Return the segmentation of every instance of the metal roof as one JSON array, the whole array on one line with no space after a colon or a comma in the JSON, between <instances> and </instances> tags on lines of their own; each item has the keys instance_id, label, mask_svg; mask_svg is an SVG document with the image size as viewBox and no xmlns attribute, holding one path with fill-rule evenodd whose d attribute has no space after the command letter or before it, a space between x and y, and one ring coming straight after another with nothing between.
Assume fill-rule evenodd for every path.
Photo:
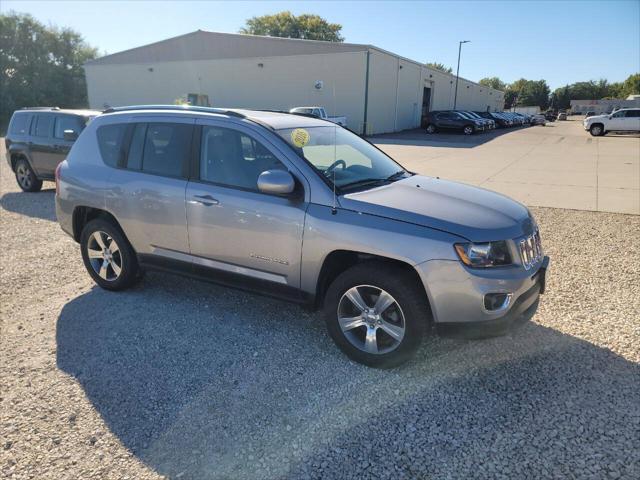
<instances>
[{"instance_id":1,"label":"metal roof","mask_svg":"<svg viewBox=\"0 0 640 480\"><path fill-rule=\"evenodd\" d=\"M212 32L198 30L193 32L154 43L116 53L88 61L85 65L100 65L146 63L193 60L206 60L232 58L246 58L333 53L365 51L372 47L368 45L335 42L295 39L261 36Z\"/></svg>"}]
</instances>

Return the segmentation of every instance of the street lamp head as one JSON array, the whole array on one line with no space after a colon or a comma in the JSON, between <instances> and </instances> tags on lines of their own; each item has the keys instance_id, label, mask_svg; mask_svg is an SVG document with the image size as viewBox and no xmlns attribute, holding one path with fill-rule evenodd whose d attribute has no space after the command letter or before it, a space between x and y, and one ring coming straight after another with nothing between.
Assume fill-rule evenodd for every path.
<instances>
[{"instance_id":1,"label":"street lamp head","mask_svg":"<svg viewBox=\"0 0 640 480\"><path fill-rule=\"evenodd\" d=\"M466 40L462 41L460 41L461 45L463 43L469 43L472 41Z\"/></svg>"}]
</instances>

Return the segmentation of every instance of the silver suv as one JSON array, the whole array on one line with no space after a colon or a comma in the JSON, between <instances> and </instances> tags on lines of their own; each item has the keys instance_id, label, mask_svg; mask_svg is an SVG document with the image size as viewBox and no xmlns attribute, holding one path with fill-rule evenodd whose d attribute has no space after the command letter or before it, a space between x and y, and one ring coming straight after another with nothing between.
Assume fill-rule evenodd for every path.
<instances>
[{"instance_id":1,"label":"silver suv","mask_svg":"<svg viewBox=\"0 0 640 480\"><path fill-rule=\"evenodd\" d=\"M371 366L390 367L404 362L418 347L424 335L435 330L481 337L503 333L513 324L530 319L535 312L544 286L548 258L543 256L538 227L526 207L502 195L466 185L413 174L359 136L328 121L287 113L190 107L144 106L110 109L87 126L56 171L56 211L61 228L79 242L84 263L93 280L104 289L121 290L131 286L148 269L169 270L322 308L331 337L350 358Z\"/></svg>"}]
</instances>

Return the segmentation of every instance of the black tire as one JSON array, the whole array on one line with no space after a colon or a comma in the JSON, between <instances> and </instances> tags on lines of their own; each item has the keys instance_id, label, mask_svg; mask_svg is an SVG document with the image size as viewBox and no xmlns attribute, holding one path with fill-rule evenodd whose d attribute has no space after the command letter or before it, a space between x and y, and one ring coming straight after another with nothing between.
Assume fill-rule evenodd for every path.
<instances>
[{"instance_id":1,"label":"black tire","mask_svg":"<svg viewBox=\"0 0 640 480\"><path fill-rule=\"evenodd\" d=\"M102 288L107 290L118 291L129 288L142 277L135 252L118 226L106 219L100 218L88 222L82 230L80 242L82 257L86 268L93 280ZM104 264L104 260L97 258L90 258L89 248L94 252L101 249L95 237L97 231L108 248L112 239L119 249L110 254L112 264L105 266L105 277L101 276L97 269L100 264ZM118 267L119 273L114 266Z\"/></svg>"},{"instance_id":2,"label":"black tire","mask_svg":"<svg viewBox=\"0 0 640 480\"><path fill-rule=\"evenodd\" d=\"M474 129L473 126L469 125L467 125L463 127L463 133L466 135L471 135L474 133Z\"/></svg>"},{"instance_id":3,"label":"black tire","mask_svg":"<svg viewBox=\"0 0 640 480\"><path fill-rule=\"evenodd\" d=\"M424 290L420 286L415 274L395 265L382 262L369 262L354 266L338 276L329 287L324 299L323 312L329 333L336 344L348 357L357 362L376 368L392 368L404 363L414 355L427 331L428 322L430 317L428 303ZM391 310L396 309L396 304L404 318L404 336L392 351L381 353L369 353L354 345L347 337L340 326L338 318L341 299L346 292L356 286L366 289L371 287L381 289L391 295L396 303L392 305ZM356 334L366 335L367 327L362 325L353 330ZM386 335L376 333L376 339L389 340ZM367 305L375 303L370 297Z\"/></svg>"},{"instance_id":4,"label":"black tire","mask_svg":"<svg viewBox=\"0 0 640 480\"><path fill-rule=\"evenodd\" d=\"M594 136L602 136L606 133L603 125L599 123L594 123L596 124L591 125L590 130L589 129L591 135Z\"/></svg>"},{"instance_id":5,"label":"black tire","mask_svg":"<svg viewBox=\"0 0 640 480\"><path fill-rule=\"evenodd\" d=\"M431 124L428 124L426 127L426 133L428 134L432 134L436 133L437 129L435 125Z\"/></svg>"},{"instance_id":6,"label":"black tire","mask_svg":"<svg viewBox=\"0 0 640 480\"><path fill-rule=\"evenodd\" d=\"M17 183L22 190L26 192L37 192L41 190L43 182L38 178L28 162L25 158L19 158L15 165L14 171Z\"/></svg>"}]
</instances>

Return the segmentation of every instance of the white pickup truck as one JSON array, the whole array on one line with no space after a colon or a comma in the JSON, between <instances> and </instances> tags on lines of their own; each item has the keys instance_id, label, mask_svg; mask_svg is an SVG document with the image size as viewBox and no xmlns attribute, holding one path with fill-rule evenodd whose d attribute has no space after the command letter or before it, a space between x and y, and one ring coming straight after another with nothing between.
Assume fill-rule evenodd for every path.
<instances>
[{"instance_id":1,"label":"white pickup truck","mask_svg":"<svg viewBox=\"0 0 640 480\"><path fill-rule=\"evenodd\" d=\"M640 132L640 108L628 108L619 110L609 115L599 115L587 117L583 121L584 129L590 132L594 136L599 136L604 135L609 132Z\"/></svg>"},{"instance_id":2,"label":"white pickup truck","mask_svg":"<svg viewBox=\"0 0 640 480\"><path fill-rule=\"evenodd\" d=\"M296 107L291 109L288 113L300 113L314 116L322 119L327 120L345 127L347 126L347 117L343 116L339 116L331 117L327 115L325 109L322 107L314 106L309 107Z\"/></svg>"}]
</instances>

